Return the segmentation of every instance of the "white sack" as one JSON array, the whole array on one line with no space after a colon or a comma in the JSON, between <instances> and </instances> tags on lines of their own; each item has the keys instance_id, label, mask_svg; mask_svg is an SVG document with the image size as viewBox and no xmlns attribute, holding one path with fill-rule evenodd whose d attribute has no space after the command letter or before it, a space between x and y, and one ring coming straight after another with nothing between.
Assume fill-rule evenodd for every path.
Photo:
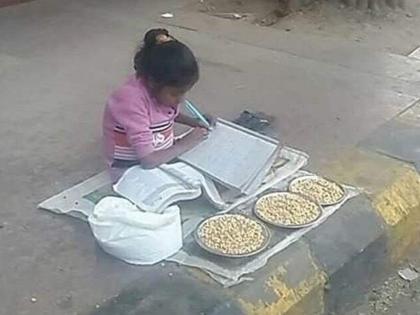
<instances>
[{"instance_id":1,"label":"white sack","mask_svg":"<svg viewBox=\"0 0 420 315\"><path fill-rule=\"evenodd\" d=\"M88 221L95 237L100 246L108 253L124 261L132 264L147 265L156 263L176 253L182 246L182 231L179 207L175 206L168 207L161 213L142 212L134 205L126 199L114 197L105 197L94 207L93 214L88 217Z\"/></svg>"}]
</instances>

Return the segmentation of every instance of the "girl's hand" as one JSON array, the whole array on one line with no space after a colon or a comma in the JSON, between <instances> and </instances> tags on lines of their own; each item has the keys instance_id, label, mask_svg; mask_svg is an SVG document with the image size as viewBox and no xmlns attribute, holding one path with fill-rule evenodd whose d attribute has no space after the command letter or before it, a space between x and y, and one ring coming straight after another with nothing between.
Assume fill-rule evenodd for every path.
<instances>
[{"instance_id":1,"label":"girl's hand","mask_svg":"<svg viewBox=\"0 0 420 315\"><path fill-rule=\"evenodd\" d=\"M209 131L204 128L194 128L191 132L179 140L172 146L166 149L162 150L155 151L140 160L142 167L146 169L151 169L156 167L162 164L167 163L178 157L184 153L192 149L197 145L208 137Z\"/></svg>"},{"instance_id":2,"label":"girl's hand","mask_svg":"<svg viewBox=\"0 0 420 315\"><path fill-rule=\"evenodd\" d=\"M178 123L186 125L193 128L204 128L208 130L212 129L215 125L216 123L216 119L209 115L204 115L204 116L209 123L210 126L209 126L200 120L181 113L176 117L175 121Z\"/></svg>"},{"instance_id":3,"label":"girl's hand","mask_svg":"<svg viewBox=\"0 0 420 315\"><path fill-rule=\"evenodd\" d=\"M199 127L195 128L187 135L181 140L190 145L194 146L198 144L204 140L208 137L209 132L206 128L202 128Z\"/></svg>"},{"instance_id":4,"label":"girl's hand","mask_svg":"<svg viewBox=\"0 0 420 315\"><path fill-rule=\"evenodd\" d=\"M209 130L213 128L214 127L216 123L216 119L213 116L206 114L204 116L207 121L208 122L210 126L209 126L203 122L202 121L198 121L198 123L199 127L204 128Z\"/></svg>"}]
</instances>

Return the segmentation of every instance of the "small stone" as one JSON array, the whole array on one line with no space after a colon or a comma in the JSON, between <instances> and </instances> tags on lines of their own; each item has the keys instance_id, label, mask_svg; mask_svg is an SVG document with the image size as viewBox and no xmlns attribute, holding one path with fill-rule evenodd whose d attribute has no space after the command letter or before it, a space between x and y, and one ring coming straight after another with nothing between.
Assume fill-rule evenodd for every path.
<instances>
[{"instance_id":1,"label":"small stone","mask_svg":"<svg viewBox=\"0 0 420 315\"><path fill-rule=\"evenodd\" d=\"M35 297L31 297L31 301L32 303L36 303L37 302L37 298Z\"/></svg>"},{"instance_id":2,"label":"small stone","mask_svg":"<svg viewBox=\"0 0 420 315\"><path fill-rule=\"evenodd\" d=\"M95 306L96 309L99 309L100 307L99 303L98 305L97 303Z\"/></svg>"},{"instance_id":3,"label":"small stone","mask_svg":"<svg viewBox=\"0 0 420 315\"><path fill-rule=\"evenodd\" d=\"M169 12L168 12L161 14L161 17L163 18L170 19L168 18L173 18L174 16L174 14Z\"/></svg>"},{"instance_id":4,"label":"small stone","mask_svg":"<svg viewBox=\"0 0 420 315\"><path fill-rule=\"evenodd\" d=\"M419 277L419 273L414 270L410 268L406 268L401 270L400 271L399 269L398 274L402 279L410 282L417 279Z\"/></svg>"},{"instance_id":5,"label":"small stone","mask_svg":"<svg viewBox=\"0 0 420 315\"><path fill-rule=\"evenodd\" d=\"M162 262L160 265L162 266L160 267L165 267L165 263Z\"/></svg>"},{"instance_id":6,"label":"small stone","mask_svg":"<svg viewBox=\"0 0 420 315\"><path fill-rule=\"evenodd\" d=\"M407 14L406 12L406 17L411 18L413 17L413 14L409 12Z\"/></svg>"},{"instance_id":7,"label":"small stone","mask_svg":"<svg viewBox=\"0 0 420 315\"><path fill-rule=\"evenodd\" d=\"M170 273L168 274L170 278L171 277L173 276L173 273Z\"/></svg>"}]
</instances>

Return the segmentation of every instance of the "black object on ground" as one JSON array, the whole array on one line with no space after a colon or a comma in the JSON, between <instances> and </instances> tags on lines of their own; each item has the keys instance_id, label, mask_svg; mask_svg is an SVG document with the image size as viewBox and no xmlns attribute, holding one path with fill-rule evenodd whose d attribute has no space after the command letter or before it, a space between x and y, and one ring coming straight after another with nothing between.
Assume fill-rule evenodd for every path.
<instances>
[{"instance_id":1,"label":"black object on ground","mask_svg":"<svg viewBox=\"0 0 420 315\"><path fill-rule=\"evenodd\" d=\"M251 112L246 110L241 113L239 117L233 121L235 123L241 126L259 133L264 134L268 134L271 126L275 118L262 112Z\"/></svg>"}]
</instances>

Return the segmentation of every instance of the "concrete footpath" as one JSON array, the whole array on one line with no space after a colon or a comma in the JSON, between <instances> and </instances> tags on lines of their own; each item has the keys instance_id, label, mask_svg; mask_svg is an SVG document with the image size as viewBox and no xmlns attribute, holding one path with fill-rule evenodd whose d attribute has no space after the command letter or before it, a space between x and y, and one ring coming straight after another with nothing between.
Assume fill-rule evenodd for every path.
<instances>
[{"instance_id":1,"label":"concrete footpath","mask_svg":"<svg viewBox=\"0 0 420 315\"><path fill-rule=\"evenodd\" d=\"M100 1L96 0L63 2L50 0L40 1L0 9L0 85L2 100L0 119L1 153L0 197L3 202L0 220L0 314L184 314L341 314L361 298L371 285L418 244L420 216L420 177L413 166L420 151L417 140L420 132L420 60L372 51L365 47L332 40L303 37L233 21L228 21L190 12L183 8L191 1ZM78 221L35 210L37 203L103 170L100 153L100 122L104 101L109 93L131 70L131 60L137 41L147 29L154 26L165 26L192 47L201 62L201 80L190 97L206 110L229 119L246 109L263 111L277 117L276 125L281 141L311 154L310 169L339 181L363 188L364 193L346 204L343 209L303 239L269 261L266 267L251 276L256 280L227 289L221 288L200 272L170 264L142 267L130 266L105 255L96 245L87 226ZM175 12L173 20L159 20L159 14L167 11Z\"/></svg>"}]
</instances>

